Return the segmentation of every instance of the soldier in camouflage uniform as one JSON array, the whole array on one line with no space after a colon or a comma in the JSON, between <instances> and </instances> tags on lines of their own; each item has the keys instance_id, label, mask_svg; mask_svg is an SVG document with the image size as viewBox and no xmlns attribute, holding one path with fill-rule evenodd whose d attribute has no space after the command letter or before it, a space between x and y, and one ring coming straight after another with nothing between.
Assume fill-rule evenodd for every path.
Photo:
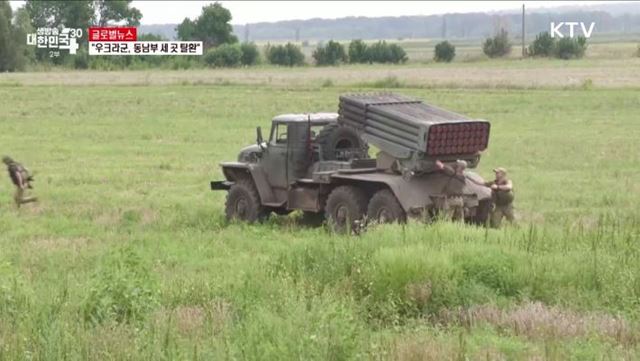
<instances>
[{"instance_id":1,"label":"soldier in camouflage uniform","mask_svg":"<svg viewBox=\"0 0 640 361\"><path fill-rule=\"evenodd\" d=\"M495 179L484 184L492 189L492 194L493 206L490 218L490 223L492 227L499 228L504 217L510 222L513 223L515 219L513 208L513 202L514 198L512 181L507 178L507 173L506 169L500 167L495 169L494 168Z\"/></svg>"},{"instance_id":2,"label":"soldier in camouflage uniform","mask_svg":"<svg viewBox=\"0 0 640 361\"><path fill-rule=\"evenodd\" d=\"M454 221L464 221L465 214L464 209L464 202L461 196L453 196L446 199L443 208L448 218ZM459 181L464 184L466 177L464 173L467 167L467 162L463 160L457 160L453 166L445 164L438 160L436 160L435 165L436 169L443 171L446 174Z\"/></svg>"},{"instance_id":3,"label":"soldier in camouflage uniform","mask_svg":"<svg viewBox=\"0 0 640 361\"><path fill-rule=\"evenodd\" d=\"M3 156L3 161L7 167L10 179L16 187L16 191L14 195L14 200L18 209L23 204L37 201L37 198L33 197L25 197L26 189L32 189L31 182L33 179L28 170L19 163L7 156Z\"/></svg>"}]
</instances>

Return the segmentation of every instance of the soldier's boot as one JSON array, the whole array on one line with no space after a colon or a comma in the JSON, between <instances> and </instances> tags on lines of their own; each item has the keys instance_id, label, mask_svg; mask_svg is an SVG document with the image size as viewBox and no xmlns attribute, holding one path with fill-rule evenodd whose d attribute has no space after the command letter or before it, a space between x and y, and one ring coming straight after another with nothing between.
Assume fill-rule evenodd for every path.
<instances>
[{"instance_id":1,"label":"soldier's boot","mask_svg":"<svg viewBox=\"0 0 640 361\"><path fill-rule=\"evenodd\" d=\"M24 194L24 190L20 188L16 188L16 191L14 195L14 201L17 208L20 208L21 202L22 199Z\"/></svg>"},{"instance_id":2,"label":"soldier's boot","mask_svg":"<svg viewBox=\"0 0 640 361\"><path fill-rule=\"evenodd\" d=\"M37 202L37 197L26 197L21 200L21 204L31 203L33 202Z\"/></svg>"},{"instance_id":3,"label":"soldier's boot","mask_svg":"<svg viewBox=\"0 0 640 361\"><path fill-rule=\"evenodd\" d=\"M38 201L36 197L25 197L25 193L24 189L18 187L14 196L14 200L17 208L21 208L19 207L23 204L34 202Z\"/></svg>"}]
</instances>

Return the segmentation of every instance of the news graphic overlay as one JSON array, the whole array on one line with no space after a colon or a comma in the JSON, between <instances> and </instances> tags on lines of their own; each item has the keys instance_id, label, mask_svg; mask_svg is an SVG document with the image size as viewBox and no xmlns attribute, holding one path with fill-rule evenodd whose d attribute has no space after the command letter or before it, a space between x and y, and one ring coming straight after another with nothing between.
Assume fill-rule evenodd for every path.
<instances>
[{"instance_id":1,"label":"news graphic overlay","mask_svg":"<svg viewBox=\"0 0 640 361\"><path fill-rule=\"evenodd\" d=\"M83 29L79 28L64 28L60 29L56 27L40 27L36 29L36 33L27 34L26 45L34 45L40 49L49 49L49 57L60 57L60 50L68 50L70 54L75 54L79 46L78 43L79 39L83 37Z\"/></svg>"},{"instance_id":2,"label":"news graphic overlay","mask_svg":"<svg viewBox=\"0 0 640 361\"><path fill-rule=\"evenodd\" d=\"M134 27L89 27L89 55L203 55L203 43L200 41L137 41L137 29Z\"/></svg>"}]
</instances>

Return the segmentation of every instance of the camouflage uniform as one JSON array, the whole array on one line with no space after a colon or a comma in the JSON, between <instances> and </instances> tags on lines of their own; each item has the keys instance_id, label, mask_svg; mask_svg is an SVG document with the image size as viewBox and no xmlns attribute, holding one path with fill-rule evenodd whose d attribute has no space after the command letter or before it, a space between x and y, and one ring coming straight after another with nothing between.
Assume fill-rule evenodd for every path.
<instances>
[{"instance_id":1,"label":"camouflage uniform","mask_svg":"<svg viewBox=\"0 0 640 361\"><path fill-rule=\"evenodd\" d=\"M33 202L34 202L38 199L34 197L26 197L25 194L27 188L32 188L30 183L33 179L26 168L19 163L7 156L3 157L3 161L7 166L9 176L13 183L16 187L16 191L14 195L14 200L18 208L23 204Z\"/></svg>"},{"instance_id":2,"label":"camouflage uniform","mask_svg":"<svg viewBox=\"0 0 640 361\"><path fill-rule=\"evenodd\" d=\"M464 221L465 216L464 207L464 199L460 196L450 196L445 199L443 206L443 210L448 219L455 221ZM449 165L438 162L437 168L441 169L446 174L459 181L463 184L465 183L465 177L464 172L467 166L467 162L463 160L457 160L453 167Z\"/></svg>"},{"instance_id":3,"label":"camouflage uniform","mask_svg":"<svg viewBox=\"0 0 640 361\"><path fill-rule=\"evenodd\" d=\"M493 170L496 174L496 179L484 184L489 187L497 186L497 189L492 189L492 195L493 205L490 217L490 223L493 228L499 228L504 217L510 222L513 223L515 219L514 215L513 204L514 197L512 181L506 177L506 170L503 168L497 168Z\"/></svg>"}]
</instances>

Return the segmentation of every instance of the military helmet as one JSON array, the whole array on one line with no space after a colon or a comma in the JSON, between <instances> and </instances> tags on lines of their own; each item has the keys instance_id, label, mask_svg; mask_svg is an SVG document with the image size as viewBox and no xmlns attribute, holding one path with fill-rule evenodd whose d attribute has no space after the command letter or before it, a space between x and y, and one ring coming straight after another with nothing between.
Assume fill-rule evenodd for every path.
<instances>
[{"instance_id":1,"label":"military helmet","mask_svg":"<svg viewBox=\"0 0 640 361\"><path fill-rule=\"evenodd\" d=\"M3 156L2 160L3 162L4 163L8 165L9 164L14 162L12 158L8 156Z\"/></svg>"},{"instance_id":2,"label":"military helmet","mask_svg":"<svg viewBox=\"0 0 640 361\"><path fill-rule=\"evenodd\" d=\"M499 167L492 170L496 173L501 173L506 175L507 174L507 170L506 169L502 167Z\"/></svg>"}]
</instances>

